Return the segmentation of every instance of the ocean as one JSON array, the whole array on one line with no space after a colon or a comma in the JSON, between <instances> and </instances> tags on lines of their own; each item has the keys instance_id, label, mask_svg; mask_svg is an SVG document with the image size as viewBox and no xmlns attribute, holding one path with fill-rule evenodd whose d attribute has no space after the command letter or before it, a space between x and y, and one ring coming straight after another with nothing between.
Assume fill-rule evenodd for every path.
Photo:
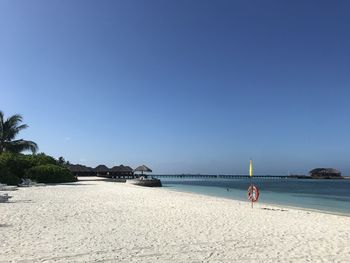
<instances>
[{"instance_id":1,"label":"ocean","mask_svg":"<svg viewBox=\"0 0 350 263\"><path fill-rule=\"evenodd\" d=\"M260 192L259 203L274 204L281 206L288 206L306 209L318 210L323 212L350 215L350 180L332 180L328 179L324 180L320 179L315 180L311 179L263 179L255 177L252 182L259 188ZM183 177L178 179L176 178L168 178L160 176L154 176L162 180L163 187L167 187L172 190L186 192L195 193L238 200L247 201L247 189L250 183L249 179L223 179L211 178L197 179Z\"/></svg>"}]
</instances>

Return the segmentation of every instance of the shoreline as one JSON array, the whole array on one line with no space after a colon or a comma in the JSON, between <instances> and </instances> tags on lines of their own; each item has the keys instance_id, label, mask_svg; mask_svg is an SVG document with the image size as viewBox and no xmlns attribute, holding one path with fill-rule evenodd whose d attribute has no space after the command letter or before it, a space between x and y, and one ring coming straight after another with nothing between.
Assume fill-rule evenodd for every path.
<instances>
[{"instance_id":1,"label":"shoreline","mask_svg":"<svg viewBox=\"0 0 350 263\"><path fill-rule=\"evenodd\" d=\"M350 217L350 213L344 213L329 211L315 209L302 207L279 204L266 202L262 202L258 201L257 203L254 203L254 205L264 205L281 208L286 208L290 209L303 211L320 213L324 214L342 216L346 217ZM177 192L189 194L204 196L209 197L222 199L229 200L237 202L247 203L250 207L250 203L251 202L238 199L231 198L220 196L211 195L202 193L190 192L191 191L180 190L168 189L167 187L163 187L164 191L165 190Z\"/></svg>"}]
</instances>

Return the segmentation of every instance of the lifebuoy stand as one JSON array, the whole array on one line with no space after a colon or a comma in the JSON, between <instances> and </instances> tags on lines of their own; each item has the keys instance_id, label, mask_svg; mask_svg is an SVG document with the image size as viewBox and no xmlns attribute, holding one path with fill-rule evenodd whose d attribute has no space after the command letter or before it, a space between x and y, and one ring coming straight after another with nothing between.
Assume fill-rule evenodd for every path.
<instances>
[{"instance_id":1,"label":"lifebuoy stand","mask_svg":"<svg viewBox=\"0 0 350 263\"><path fill-rule=\"evenodd\" d=\"M248 200L251 201L252 205L253 208L253 203L258 201L259 197L259 191L258 187L254 186L256 185L251 184L248 189Z\"/></svg>"}]
</instances>

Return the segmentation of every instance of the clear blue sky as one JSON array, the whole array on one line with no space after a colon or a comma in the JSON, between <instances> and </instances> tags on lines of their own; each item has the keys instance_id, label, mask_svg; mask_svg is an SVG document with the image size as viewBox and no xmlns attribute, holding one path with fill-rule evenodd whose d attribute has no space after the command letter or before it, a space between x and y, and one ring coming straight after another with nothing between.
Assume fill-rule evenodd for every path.
<instances>
[{"instance_id":1,"label":"clear blue sky","mask_svg":"<svg viewBox=\"0 0 350 263\"><path fill-rule=\"evenodd\" d=\"M63 156L69 161L94 166L103 162L110 166L122 163L134 167L140 164L147 164L157 173L248 173L249 157L254 159L256 173L267 174L305 173L314 167L335 167L350 175L350 1L344 1L178 1L47 1L1 0L0 5L0 109L7 114L21 113L30 128L20 135L25 138L37 141L41 151L56 157Z\"/></svg>"}]
</instances>

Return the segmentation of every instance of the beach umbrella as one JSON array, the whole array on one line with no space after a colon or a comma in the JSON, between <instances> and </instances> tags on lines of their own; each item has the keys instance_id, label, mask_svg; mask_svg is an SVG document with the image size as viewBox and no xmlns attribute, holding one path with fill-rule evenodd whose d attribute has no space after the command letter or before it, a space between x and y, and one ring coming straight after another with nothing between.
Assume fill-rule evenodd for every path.
<instances>
[{"instance_id":1,"label":"beach umbrella","mask_svg":"<svg viewBox=\"0 0 350 263\"><path fill-rule=\"evenodd\" d=\"M146 166L144 165L142 165L138 167L133 171L136 172L141 172L143 176L144 171L145 172L152 172L152 170Z\"/></svg>"}]
</instances>

